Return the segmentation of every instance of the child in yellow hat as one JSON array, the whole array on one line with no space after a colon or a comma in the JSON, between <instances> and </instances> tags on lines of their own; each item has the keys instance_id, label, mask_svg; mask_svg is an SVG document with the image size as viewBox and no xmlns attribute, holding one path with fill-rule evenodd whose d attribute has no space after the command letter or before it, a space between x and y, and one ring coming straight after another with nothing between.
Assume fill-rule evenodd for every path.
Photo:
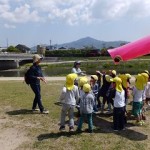
<instances>
[{"instance_id":1,"label":"child in yellow hat","mask_svg":"<svg viewBox=\"0 0 150 150\"><path fill-rule=\"evenodd\" d=\"M79 106L80 108L80 99L85 93L83 90L83 85L87 83L88 81L88 79L85 75L84 77L80 77L78 81L79 94L79 98L80 97L78 102L76 106L76 107L78 111L77 116L78 118L76 122L74 123L77 124L78 124L80 115Z\"/></svg>"},{"instance_id":2,"label":"child in yellow hat","mask_svg":"<svg viewBox=\"0 0 150 150\"><path fill-rule=\"evenodd\" d=\"M97 101L98 91L99 90L97 81L98 79L97 75L91 75L91 79L90 82L91 88L95 98L94 112L94 113L98 112L97 103L96 105Z\"/></svg>"},{"instance_id":3,"label":"child in yellow hat","mask_svg":"<svg viewBox=\"0 0 150 150\"><path fill-rule=\"evenodd\" d=\"M69 120L69 130L72 131L74 130L74 110L76 103L79 99L79 94L78 87L75 85L74 84L75 79L77 78L77 74L73 73L72 74L68 74L66 77L66 84L63 88L60 98L60 102L62 103L62 108L61 113L60 126L59 130L61 131L65 130L65 121L66 115L68 112Z\"/></svg>"},{"instance_id":4,"label":"child in yellow hat","mask_svg":"<svg viewBox=\"0 0 150 150\"><path fill-rule=\"evenodd\" d=\"M98 109L101 108L100 94L101 87L101 83L102 73L100 71L96 71L96 74L98 78L97 82L98 86L98 91L97 100L98 104L97 107Z\"/></svg>"},{"instance_id":5,"label":"child in yellow hat","mask_svg":"<svg viewBox=\"0 0 150 150\"><path fill-rule=\"evenodd\" d=\"M113 119L114 129L114 131L123 130L125 127L125 93L122 87L122 80L118 77L116 77L109 80L114 83L113 84L113 85L115 89L114 105Z\"/></svg>"},{"instance_id":6,"label":"child in yellow hat","mask_svg":"<svg viewBox=\"0 0 150 150\"><path fill-rule=\"evenodd\" d=\"M102 75L102 83L103 83L101 88L100 91L100 95L103 99L102 100L101 113L104 113L105 103L107 102L107 98L108 98L106 95L111 84L110 79L111 78L113 78L111 76L105 73Z\"/></svg>"},{"instance_id":7,"label":"child in yellow hat","mask_svg":"<svg viewBox=\"0 0 150 150\"><path fill-rule=\"evenodd\" d=\"M127 106L128 102L128 99L130 95L130 83L131 75L127 73L125 74L119 74L118 77L120 77L122 81L122 86L125 92L125 103ZM125 105L125 109L126 115L127 116L127 110ZM126 124L127 122L127 118L126 116L125 119Z\"/></svg>"},{"instance_id":8,"label":"child in yellow hat","mask_svg":"<svg viewBox=\"0 0 150 150\"><path fill-rule=\"evenodd\" d=\"M88 121L88 132L91 133L93 132L93 125L92 116L93 108L95 103L94 101L94 97L92 93L91 92L91 87L88 83L83 85L83 91L86 93L81 97L80 104L80 114L81 114L79 122L77 129L77 132L81 132L83 121L86 117Z\"/></svg>"},{"instance_id":9,"label":"child in yellow hat","mask_svg":"<svg viewBox=\"0 0 150 150\"><path fill-rule=\"evenodd\" d=\"M136 77L136 79L135 86L132 88L133 100L132 114L136 117L136 124L139 125L143 125L144 121L142 119L142 115L143 101L145 98L144 87L145 89L145 80L142 74L138 74Z\"/></svg>"}]
</instances>

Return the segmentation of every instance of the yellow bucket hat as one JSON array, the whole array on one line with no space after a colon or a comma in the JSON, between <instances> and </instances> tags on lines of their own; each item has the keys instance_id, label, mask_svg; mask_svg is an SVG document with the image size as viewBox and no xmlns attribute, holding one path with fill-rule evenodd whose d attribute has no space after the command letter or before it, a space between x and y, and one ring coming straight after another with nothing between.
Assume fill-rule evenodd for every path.
<instances>
[{"instance_id":1,"label":"yellow bucket hat","mask_svg":"<svg viewBox=\"0 0 150 150\"><path fill-rule=\"evenodd\" d=\"M144 90L145 80L143 76L141 75L143 74L139 74L136 76L136 80L135 85L138 90Z\"/></svg>"},{"instance_id":2,"label":"yellow bucket hat","mask_svg":"<svg viewBox=\"0 0 150 150\"><path fill-rule=\"evenodd\" d=\"M111 73L116 76L116 70L112 70Z\"/></svg>"},{"instance_id":3,"label":"yellow bucket hat","mask_svg":"<svg viewBox=\"0 0 150 150\"><path fill-rule=\"evenodd\" d=\"M144 84L147 84L149 77L150 76L146 73L141 73L141 74L144 78Z\"/></svg>"},{"instance_id":4,"label":"yellow bucket hat","mask_svg":"<svg viewBox=\"0 0 150 150\"><path fill-rule=\"evenodd\" d=\"M78 83L79 87L81 87L88 82L88 81L87 77L81 77L80 79L79 77L79 82Z\"/></svg>"},{"instance_id":5,"label":"yellow bucket hat","mask_svg":"<svg viewBox=\"0 0 150 150\"><path fill-rule=\"evenodd\" d=\"M72 90L74 86L74 80L78 77L77 74L73 73L69 74L66 76L66 87L68 90Z\"/></svg>"},{"instance_id":6,"label":"yellow bucket hat","mask_svg":"<svg viewBox=\"0 0 150 150\"><path fill-rule=\"evenodd\" d=\"M127 80L131 78L131 75L129 74L119 74L118 77L121 78L123 87L127 88Z\"/></svg>"},{"instance_id":7,"label":"yellow bucket hat","mask_svg":"<svg viewBox=\"0 0 150 150\"><path fill-rule=\"evenodd\" d=\"M148 70L144 70L144 73L147 73L149 76L149 71Z\"/></svg>"},{"instance_id":8,"label":"yellow bucket hat","mask_svg":"<svg viewBox=\"0 0 150 150\"><path fill-rule=\"evenodd\" d=\"M98 79L97 75L91 75L91 79L92 78L97 81Z\"/></svg>"},{"instance_id":9,"label":"yellow bucket hat","mask_svg":"<svg viewBox=\"0 0 150 150\"><path fill-rule=\"evenodd\" d=\"M91 91L91 87L90 84L87 83L83 85L83 90L86 94L87 93Z\"/></svg>"},{"instance_id":10,"label":"yellow bucket hat","mask_svg":"<svg viewBox=\"0 0 150 150\"><path fill-rule=\"evenodd\" d=\"M123 88L122 87L122 82L121 78L117 77L110 79L110 82L115 82L116 84L116 89L115 87L116 91L121 92L122 92Z\"/></svg>"},{"instance_id":11,"label":"yellow bucket hat","mask_svg":"<svg viewBox=\"0 0 150 150\"><path fill-rule=\"evenodd\" d=\"M109 75L105 75L105 78L107 82L112 82L109 80L113 78Z\"/></svg>"},{"instance_id":12,"label":"yellow bucket hat","mask_svg":"<svg viewBox=\"0 0 150 150\"><path fill-rule=\"evenodd\" d=\"M124 74L127 76L127 79L131 79L132 76L131 75L127 73L128 74Z\"/></svg>"}]
</instances>

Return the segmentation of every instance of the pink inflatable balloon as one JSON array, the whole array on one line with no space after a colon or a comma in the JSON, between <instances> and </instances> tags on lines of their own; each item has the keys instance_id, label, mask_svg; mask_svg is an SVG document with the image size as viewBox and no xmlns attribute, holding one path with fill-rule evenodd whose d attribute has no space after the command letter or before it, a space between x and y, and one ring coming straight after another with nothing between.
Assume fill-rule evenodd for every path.
<instances>
[{"instance_id":1,"label":"pink inflatable balloon","mask_svg":"<svg viewBox=\"0 0 150 150\"><path fill-rule=\"evenodd\" d=\"M150 53L150 36L147 36L147 37L140 39L134 42L129 43L120 47L112 49L109 49L108 51L112 58L113 60L114 58L115 63L119 63L120 60L126 61L129 60L145 55Z\"/></svg>"}]
</instances>

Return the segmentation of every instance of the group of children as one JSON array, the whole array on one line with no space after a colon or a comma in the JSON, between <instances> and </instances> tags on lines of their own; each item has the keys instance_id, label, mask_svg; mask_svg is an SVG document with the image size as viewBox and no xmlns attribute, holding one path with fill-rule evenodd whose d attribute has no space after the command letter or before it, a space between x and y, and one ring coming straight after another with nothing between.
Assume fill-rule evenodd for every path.
<instances>
[{"instance_id":1,"label":"group of children","mask_svg":"<svg viewBox=\"0 0 150 150\"><path fill-rule=\"evenodd\" d=\"M149 105L150 95L150 87L149 76L149 72L146 70L139 74L135 76L135 85L131 87L130 82L131 78L131 74L119 74L118 76L115 70L110 70L108 73L104 72L96 71L96 74L90 76L90 82L86 76L80 77L75 73L68 74L66 77L66 83L63 89L60 97L60 101L62 104L61 117L60 122L60 126L59 130L61 131L65 130L65 119L68 114L69 120L69 131L74 131L74 111L76 107L79 111L80 115L78 121L77 128L77 132L82 132L82 125L85 117L88 123L88 132L91 133L93 132L93 124L92 115L100 110L102 114L104 111L105 105L107 101L108 109L108 113L112 113L112 106L113 108L113 127L114 131L123 130L125 129L126 117L127 112L126 107L131 92L133 96L133 100L132 115L135 115L137 125L144 125L143 116L142 112L145 101L147 105ZM101 103L100 97L102 97L102 101Z\"/></svg>"}]
</instances>

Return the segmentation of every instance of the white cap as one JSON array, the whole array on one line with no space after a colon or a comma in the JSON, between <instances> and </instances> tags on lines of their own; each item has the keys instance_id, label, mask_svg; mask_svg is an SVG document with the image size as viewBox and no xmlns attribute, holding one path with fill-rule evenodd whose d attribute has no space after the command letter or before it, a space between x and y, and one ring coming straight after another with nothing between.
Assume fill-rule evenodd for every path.
<instances>
[{"instance_id":1,"label":"white cap","mask_svg":"<svg viewBox=\"0 0 150 150\"><path fill-rule=\"evenodd\" d=\"M35 63L41 59L43 58L39 55L37 54L36 53L33 57L33 63Z\"/></svg>"}]
</instances>

